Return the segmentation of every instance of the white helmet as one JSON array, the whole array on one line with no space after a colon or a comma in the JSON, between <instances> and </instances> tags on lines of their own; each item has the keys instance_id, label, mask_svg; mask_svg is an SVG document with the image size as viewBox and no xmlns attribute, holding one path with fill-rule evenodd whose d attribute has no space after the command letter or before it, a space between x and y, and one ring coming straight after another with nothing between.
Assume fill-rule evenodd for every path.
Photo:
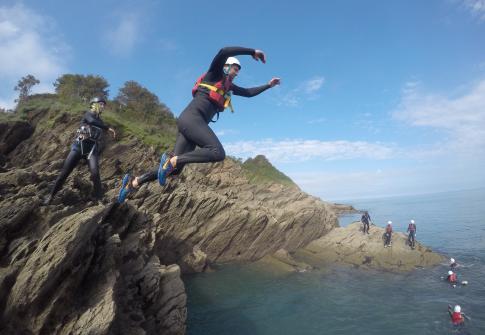
<instances>
[{"instance_id":1,"label":"white helmet","mask_svg":"<svg viewBox=\"0 0 485 335\"><path fill-rule=\"evenodd\" d=\"M238 59L234 57L228 57L225 63L225 65L234 65L234 64L239 66L239 69L241 69L241 65Z\"/></svg>"},{"instance_id":2,"label":"white helmet","mask_svg":"<svg viewBox=\"0 0 485 335\"><path fill-rule=\"evenodd\" d=\"M450 263L455 263L455 259L454 258L450 258Z\"/></svg>"},{"instance_id":3,"label":"white helmet","mask_svg":"<svg viewBox=\"0 0 485 335\"><path fill-rule=\"evenodd\" d=\"M452 275L454 273L451 271L452 270L448 271L448 275Z\"/></svg>"},{"instance_id":4,"label":"white helmet","mask_svg":"<svg viewBox=\"0 0 485 335\"><path fill-rule=\"evenodd\" d=\"M454 308L454 312L459 313L461 312L461 307L458 305L457 304Z\"/></svg>"},{"instance_id":5,"label":"white helmet","mask_svg":"<svg viewBox=\"0 0 485 335\"><path fill-rule=\"evenodd\" d=\"M392 225L392 221L390 221L386 222L390 225Z\"/></svg>"},{"instance_id":6,"label":"white helmet","mask_svg":"<svg viewBox=\"0 0 485 335\"><path fill-rule=\"evenodd\" d=\"M410 224L412 224L416 223L415 222L412 218L410 222L412 223Z\"/></svg>"}]
</instances>

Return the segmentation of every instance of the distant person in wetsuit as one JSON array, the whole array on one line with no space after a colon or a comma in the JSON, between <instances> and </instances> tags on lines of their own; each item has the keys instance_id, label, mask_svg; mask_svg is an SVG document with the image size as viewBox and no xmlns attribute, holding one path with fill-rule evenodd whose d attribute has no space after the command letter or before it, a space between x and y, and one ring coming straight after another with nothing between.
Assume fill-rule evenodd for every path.
<instances>
[{"instance_id":1,"label":"distant person in wetsuit","mask_svg":"<svg viewBox=\"0 0 485 335\"><path fill-rule=\"evenodd\" d=\"M449 272L448 270L448 275L446 279L448 283L449 283L453 286L457 286L456 285L458 282L457 274L450 270Z\"/></svg>"},{"instance_id":2,"label":"distant person in wetsuit","mask_svg":"<svg viewBox=\"0 0 485 335\"><path fill-rule=\"evenodd\" d=\"M464 324L465 320L464 315L465 317L465 314L461 312L461 307L458 305L456 305L452 310L452 308L449 304L448 308L448 312L449 312L452 323L457 326L460 325Z\"/></svg>"},{"instance_id":3,"label":"distant person in wetsuit","mask_svg":"<svg viewBox=\"0 0 485 335\"><path fill-rule=\"evenodd\" d=\"M231 94L247 97L253 97L268 89L280 84L280 78L272 78L266 85L250 88L245 88L235 85L234 81L241 68L240 61L233 56L240 55L251 55L256 61L260 60L265 64L267 56L260 50L238 47L225 47L220 50L212 61L208 70L197 81L192 91L193 99L177 119L178 134L174 148L173 154L163 153L158 169L133 178L129 173L124 176L118 198L118 202L122 203L130 192L145 183L153 181L158 178L160 185L164 185L168 176L180 173L185 165L191 163L202 163L223 161L225 157L225 151L219 140L208 124L226 108L232 109Z\"/></svg>"},{"instance_id":4,"label":"distant person in wetsuit","mask_svg":"<svg viewBox=\"0 0 485 335\"><path fill-rule=\"evenodd\" d=\"M456 262L454 258L450 258L450 267L452 270L458 267L458 263Z\"/></svg>"},{"instance_id":5,"label":"distant person in wetsuit","mask_svg":"<svg viewBox=\"0 0 485 335\"><path fill-rule=\"evenodd\" d=\"M411 220L408 226L407 232L409 233L408 236L408 242L409 246L414 249L415 245L416 229L417 231L416 225L414 220Z\"/></svg>"},{"instance_id":6,"label":"distant person in wetsuit","mask_svg":"<svg viewBox=\"0 0 485 335\"><path fill-rule=\"evenodd\" d=\"M363 230L364 234L369 234L369 230L370 222L371 220L368 212L366 210L361 217L361 221L363 224Z\"/></svg>"},{"instance_id":7,"label":"distant person in wetsuit","mask_svg":"<svg viewBox=\"0 0 485 335\"><path fill-rule=\"evenodd\" d=\"M104 123L101 118L101 114L105 107L107 101L103 98L95 97L90 102L90 110L85 113L82 119L74 141L71 146L71 150L66 159L63 167L49 195L44 200L44 205L49 205L52 201L57 192L61 189L65 181L72 171L78 164L81 159L85 159L89 167L94 188L94 196L98 201L103 197L99 169L99 144L103 131L110 131L115 139L116 133L114 129Z\"/></svg>"},{"instance_id":8,"label":"distant person in wetsuit","mask_svg":"<svg viewBox=\"0 0 485 335\"><path fill-rule=\"evenodd\" d=\"M385 229L384 237L385 237L384 247L390 247L392 243L391 238L392 240L392 221L388 221L387 225Z\"/></svg>"}]
</instances>

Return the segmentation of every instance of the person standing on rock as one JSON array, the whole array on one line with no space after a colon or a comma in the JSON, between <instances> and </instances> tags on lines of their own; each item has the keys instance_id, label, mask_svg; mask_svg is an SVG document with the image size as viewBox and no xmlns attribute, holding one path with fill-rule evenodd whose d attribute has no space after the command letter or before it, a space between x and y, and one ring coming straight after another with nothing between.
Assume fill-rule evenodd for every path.
<instances>
[{"instance_id":1,"label":"person standing on rock","mask_svg":"<svg viewBox=\"0 0 485 335\"><path fill-rule=\"evenodd\" d=\"M385 235L385 240L384 247L390 247L392 243L391 241L392 237L392 221L388 221L387 224L386 229L385 227L385 232L384 237Z\"/></svg>"},{"instance_id":2,"label":"person standing on rock","mask_svg":"<svg viewBox=\"0 0 485 335\"><path fill-rule=\"evenodd\" d=\"M409 224L408 227L407 232L409 233L408 236L408 242L409 246L414 249L415 245L416 227L415 221L412 219Z\"/></svg>"},{"instance_id":3,"label":"person standing on rock","mask_svg":"<svg viewBox=\"0 0 485 335\"><path fill-rule=\"evenodd\" d=\"M241 66L240 61L233 56L240 55L250 55L257 61L266 62L266 56L261 50L239 47L225 47L220 50L212 61L207 72L200 76L192 90L193 99L181 114L177 120L178 133L173 153L164 153L161 157L159 168L134 178L128 173L123 177L118 199L118 203L123 203L129 193L141 185L158 179L160 185L164 185L168 176L180 173L185 165L191 163L199 163L216 162L224 160L225 156L224 148L215 134L209 126L209 122L213 120L214 116L219 117L219 113L223 112L225 108L230 108L232 112L231 94L247 97L253 97L268 89L280 84L280 78L273 78L266 84L258 87L248 88L242 88L233 83L239 73Z\"/></svg>"},{"instance_id":4,"label":"person standing on rock","mask_svg":"<svg viewBox=\"0 0 485 335\"><path fill-rule=\"evenodd\" d=\"M111 131L113 138L116 138L116 133L114 129L105 124L101 118L101 114L105 107L107 101L103 98L95 97L90 102L90 110L85 113L81 121L80 127L77 131L76 139L71 146L71 150L66 159L63 167L50 193L44 200L44 205L49 205L52 201L57 192L61 189L65 181L72 171L78 164L81 159L85 159L88 164L94 188L94 195L97 200L102 199L102 188L99 170L99 144L103 131Z\"/></svg>"},{"instance_id":5,"label":"person standing on rock","mask_svg":"<svg viewBox=\"0 0 485 335\"><path fill-rule=\"evenodd\" d=\"M369 234L369 230L370 220L371 220L368 212L366 210L361 217L361 221L363 224L363 230L364 234Z\"/></svg>"}]
</instances>

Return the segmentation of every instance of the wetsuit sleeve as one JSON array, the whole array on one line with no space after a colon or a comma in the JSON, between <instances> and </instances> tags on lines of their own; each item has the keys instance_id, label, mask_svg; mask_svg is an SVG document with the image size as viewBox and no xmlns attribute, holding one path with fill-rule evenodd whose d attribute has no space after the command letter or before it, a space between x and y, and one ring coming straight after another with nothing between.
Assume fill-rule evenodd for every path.
<instances>
[{"instance_id":1,"label":"wetsuit sleeve","mask_svg":"<svg viewBox=\"0 0 485 335\"><path fill-rule=\"evenodd\" d=\"M81 123L87 124L100 128L104 130L108 130L109 128L109 126L105 124L102 120L94 117L91 112L86 112Z\"/></svg>"},{"instance_id":2,"label":"wetsuit sleeve","mask_svg":"<svg viewBox=\"0 0 485 335\"><path fill-rule=\"evenodd\" d=\"M243 88L238 86L234 84L233 83L231 88L234 95L236 95L246 97L252 97L257 95L263 92L271 87L269 84L251 88Z\"/></svg>"},{"instance_id":3,"label":"wetsuit sleeve","mask_svg":"<svg viewBox=\"0 0 485 335\"><path fill-rule=\"evenodd\" d=\"M214 58L207 72L205 80L210 81L217 81L222 77L223 73L223 67L228 57L240 55L254 55L255 49L240 47L225 47L220 50Z\"/></svg>"}]
</instances>

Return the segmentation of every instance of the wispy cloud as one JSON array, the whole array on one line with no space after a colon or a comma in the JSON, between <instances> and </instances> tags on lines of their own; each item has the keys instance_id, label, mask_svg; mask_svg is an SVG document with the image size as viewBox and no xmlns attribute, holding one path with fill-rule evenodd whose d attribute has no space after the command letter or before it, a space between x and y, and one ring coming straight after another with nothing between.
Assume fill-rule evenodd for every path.
<instances>
[{"instance_id":1,"label":"wispy cloud","mask_svg":"<svg viewBox=\"0 0 485 335\"><path fill-rule=\"evenodd\" d=\"M462 0L462 1L464 5L473 15L477 17L481 20L485 21L485 0Z\"/></svg>"},{"instance_id":2,"label":"wispy cloud","mask_svg":"<svg viewBox=\"0 0 485 335\"><path fill-rule=\"evenodd\" d=\"M319 124L323 123L327 121L326 118L317 118L319 119L315 119L307 121L308 124Z\"/></svg>"},{"instance_id":3,"label":"wispy cloud","mask_svg":"<svg viewBox=\"0 0 485 335\"><path fill-rule=\"evenodd\" d=\"M32 74L45 84L35 87L35 92L53 90L52 83L61 73L65 72L69 49L58 33L55 23L51 18L40 15L22 4L17 4L11 7L0 6L0 76L2 80L0 87L2 92L0 98L2 107L12 108L14 104L11 93L18 80L24 75Z\"/></svg>"},{"instance_id":4,"label":"wispy cloud","mask_svg":"<svg viewBox=\"0 0 485 335\"><path fill-rule=\"evenodd\" d=\"M321 89L325 82L324 77L320 76L315 77L305 81L295 88L291 89L280 96L278 104L290 107L297 107L301 104L302 100L314 100L318 97L318 93Z\"/></svg>"},{"instance_id":5,"label":"wispy cloud","mask_svg":"<svg viewBox=\"0 0 485 335\"><path fill-rule=\"evenodd\" d=\"M115 24L106 31L105 36L110 50L115 54L125 56L131 54L136 44L140 37L140 15L137 13L130 13L124 12L124 13L116 16L115 20Z\"/></svg>"},{"instance_id":6,"label":"wispy cloud","mask_svg":"<svg viewBox=\"0 0 485 335\"><path fill-rule=\"evenodd\" d=\"M360 158L381 159L391 158L395 153L395 149L391 146L378 143L372 143L361 141L333 141L303 140L293 139L289 140L277 141L270 139L256 141L242 141L230 143L225 143L225 148L228 154L245 159L249 157L253 157L259 154L263 154L275 163L280 163L289 162L297 160L302 161L306 161L314 159L329 160L347 160Z\"/></svg>"},{"instance_id":7,"label":"wispy cloud","mask_svg":"<svg viewBox=\"0 0 485 335\"><path fill-rule=\"evenodd\" d=\"M399 107L394 111L393 116L397 119L408 123L414 126L434 128L445 132L450 139L449 146L459 152L476 153L482 151L485 147L485 79L474 85L465 93L457 97L448 97L440 94L432 93L425 93L421 92L419 84L415 83L408 83L405 87Z\"/></svg>"},{"instance_id":8,"label":"wispy cloud","mask_svg":"<svg viewBox=\"0 0 485 335\"><path fill-rule=\"evenodd\" d=\"M233 129L223 129L216 131L216 135L219 136L235 135L241 133L237 130Z\"/></svg>"}]
</instances>

